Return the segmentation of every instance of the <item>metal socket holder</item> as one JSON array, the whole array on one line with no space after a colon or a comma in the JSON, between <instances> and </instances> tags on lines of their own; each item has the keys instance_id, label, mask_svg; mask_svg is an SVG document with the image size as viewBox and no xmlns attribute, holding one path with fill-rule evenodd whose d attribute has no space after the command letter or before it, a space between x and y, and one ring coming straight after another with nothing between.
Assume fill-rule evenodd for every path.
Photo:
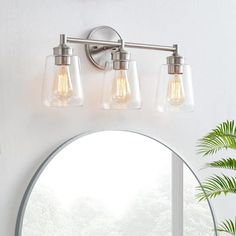
<instances>
[{"instance_id":1,"label":"metal socket holder","mask_svg":"<svg viewBox=\"0 0 236 236\"><path fill-rule=\"evenodd\" d=\"M128 70L130 57L130 53L125 50L124 47L123 42L122 40L122 44L121 48L120 48L116 51L112 52L112 53L111 56L112 54L113 68L115 70Z\"/></svg>"},{"instance_id":2,"label":"metal socket holder","mask_svg":"<svg viewBox=\"0 0 236 236\"><path fill-rule=\"evenodd\" d=\"M60 44L56 47L53 48L53 54L55 57L55 65L70 65L71 63L71 57L73 54L73 49L70 47L66 45L66 36L63 34L61 34L60 37Z\"/></svg>"},{"instance_id":3,"label":"metal socket holder","mask_svg":"<svg viewBox=\"0 0 236 236\"><path fill-rule=\"evenodd\" d=\"M184 58L183 57L177 54L173 54L172 56L167 57L168 70L168 74L183 74L183 73Z\"/></svg>"}]
</instances>

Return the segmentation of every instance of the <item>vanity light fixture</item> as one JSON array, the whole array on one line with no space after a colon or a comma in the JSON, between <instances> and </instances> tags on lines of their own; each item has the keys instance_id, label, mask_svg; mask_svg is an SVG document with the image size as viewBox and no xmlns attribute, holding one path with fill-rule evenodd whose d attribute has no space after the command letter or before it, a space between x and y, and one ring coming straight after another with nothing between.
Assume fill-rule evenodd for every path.
<instances>
[{"instance_id":1,"label":"vanity light fixture","mask_svg":"<svg viewBox=\"0 0 236 236\"><path fill-rule=\"evenodd\" d=\"M128 42L124 42L122 38L118 32L112 28L107 26L100 26L91 31L87 39L70 37L66 37L64 34L60 35L60 44L53 49L53 55L47 57L44 79L43 90L43 103L47 106L57 107L78 106L83 106L83 93L80 73L79 58L73 54L73 49L66 44L73 43L85 44L86 53L88 58L93 65L102 70L105 70L104 77L103 96L102 101L104 109L137 109L141 108L141 97L136 62L132 60L130 54L125 48L136 48L172 52L171 56L167 57L167 64L161 66L161 75L157 91L156 108L160 111L191 111L194 105L190 67L184 63L184 58L178 54L178 47L175 43L173 46L166 46Z\"/></svg>"},{"instance_id":2,"label":"vanity light fixture","mask_svg":"<svg viewBox=\"0 0 236 236\"><path fill-rule=\"evenodd\" d=\"M66 39L65 35L60 35L60 44L56 47L53 48L53 55L46 58L46 63L44 76L43 91L43 103L47 106L57 107L68 106L81 106L83 103L83 93L80 75L79 64L79 58L73 54L73 49L66 44Z\"/></svg>"},{"instance_id":3,"label":"vanity light fixture","mask_svg":"<svg viewBox=\"0 0 236 236\"><path fill-rule=\"evenodd\" d=\"M112 62L107 61L105 64L105 69L103 91L103 101L102 101L104 109L137 109L141 108L141 97L140 92L138 75L137 71L136 62L130 59L130 53L124 49L124 43L121 39L121 47L117 50L115 49L111 54Z\"/></svg>"},{"instance_id":4,"label":"vanity light fixture","mask_svg":"<svg viewBox=\"0 0 236 236\"><path fill-rule=\"evenodd\" d=\"M191 70L190 66L184 63L184 58L178 54L178 45L173 45L176 49L171 56L167 57L167 64L161 65L161 70L159 84L157 90L157 109L162 112L169 111L186 111L184 112L192 111L194 106L193 90L192 85Z\"/></svg>"}]
</instances>

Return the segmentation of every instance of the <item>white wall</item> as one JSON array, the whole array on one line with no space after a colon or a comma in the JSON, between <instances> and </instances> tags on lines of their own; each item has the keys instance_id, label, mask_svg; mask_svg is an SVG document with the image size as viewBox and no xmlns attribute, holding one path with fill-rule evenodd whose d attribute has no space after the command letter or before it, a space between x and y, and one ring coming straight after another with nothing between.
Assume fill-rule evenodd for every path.
<instances>
[{"instance_id":1,"label":"white wall","mask_svg":"<svg viewBox=\"0 0 236 236\"><path fill-rule=\"evenodd\" d=\"M232 0L201 1L197 0L151 0L147 1L135 0L126 1L122 0L59 0L55 1L45 0L36 1L24 0L2 0L0 11L0 61L0 144L1 148L0 165L0 236L13 235L17 213L22 196L33 173L50 152L62 142L76 134L89 130L129 129L140 131L162 140L179 153L192 167L202 179L210 173L199 170L207 159L196 155L195 149L196 140L220 122L226 119L232 119L236 117L235 69L236 15L236 2ZM147 52L140 50L132 50L134 59L138 60L143 99L143 109L139 111L104 111L100 109L99 99L101 92L101 72L90 65L85 55L83 46L76 46L82 62L82 72L86 99L84 108L62 109L49 109L42 107L40 100L41 88L45 56L51 53L52 47L58 43L58 37L60 33L66 33L72 36L80 36L85 37L91 28L101 25L109 25L119 30L127 41L133 41L163 44L179 43L182 54L187 57L193 69L196 106L194 113L184 114L164 114L153 111L154 89L157 82L158 66L165 61L166 53ZM224 197L213 202L218 220L235 215L236 207L234 203L234 209ZM229 197L232 204L236 199Z\"/></svg>"}]
</instances>

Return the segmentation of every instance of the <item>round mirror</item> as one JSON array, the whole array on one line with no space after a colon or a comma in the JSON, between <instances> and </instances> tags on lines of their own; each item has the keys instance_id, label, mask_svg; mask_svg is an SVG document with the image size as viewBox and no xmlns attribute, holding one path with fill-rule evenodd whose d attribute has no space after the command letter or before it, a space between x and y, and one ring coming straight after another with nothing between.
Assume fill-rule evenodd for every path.
<instances>
[{"instance_id":1,"label":"round mirror","mask_svg":"<svg viewBox=\"0 0 236 236\"><path fill-rule=\"evenodd\" d=\"M216 235L214 220L210 204L206 202L197 202L195 189L199 184L195 175L183 161L168 148L155 140L139 134L122 131L105 131L74 138L63 145L50 156L41 166L33 178L24 196L19 213L16 230L16 236L155 236L159 235L172 236L190 236L209 236Z\"/></svg>"}]
</instances>

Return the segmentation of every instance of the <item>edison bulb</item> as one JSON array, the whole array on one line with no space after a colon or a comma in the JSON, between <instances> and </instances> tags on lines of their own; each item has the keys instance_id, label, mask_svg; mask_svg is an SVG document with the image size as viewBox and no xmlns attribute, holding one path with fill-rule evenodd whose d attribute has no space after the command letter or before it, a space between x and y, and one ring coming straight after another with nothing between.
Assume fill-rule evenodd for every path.
<instances>
[{"instance_id":1,"label":"edison bulb","mask_svg":"<svg viewBox=\"0 0 236 236\"><path fill-rule=\"evenodd\" d=\"M128 101L130 97L131 94L130 87L128 79L126 70L115 70L115 75L113 79L112 88L112 100L118 103L124 103Z\"/></svg>"},{"instance_id":2,"label":"edison bulb","mask_svg":"<svg viewBox=\"0 0 236 236\"><path fill-rule=\"evenodd\" d=\"M178 106L182 104L183 104L185 97L183 85L182 79L182 75L180 74L171 74L169 79L167 91L167 100L170 105L174 106Z\"/></svg>"},{"instance_id":3,"label":"edison bulb","mask_svg":"<svg viewBox=\"0 0 236 236\"><path fill-rule=\"evenodd\" d=\"M59 100L62 102L64 102L68 100L73 94L73 89L71 81L70 74L68 66L64 65L62 66L58 66L55 80L54 81L54 87L53 89L54 93L58 100Z\"/></svg>"}]
</instances>

